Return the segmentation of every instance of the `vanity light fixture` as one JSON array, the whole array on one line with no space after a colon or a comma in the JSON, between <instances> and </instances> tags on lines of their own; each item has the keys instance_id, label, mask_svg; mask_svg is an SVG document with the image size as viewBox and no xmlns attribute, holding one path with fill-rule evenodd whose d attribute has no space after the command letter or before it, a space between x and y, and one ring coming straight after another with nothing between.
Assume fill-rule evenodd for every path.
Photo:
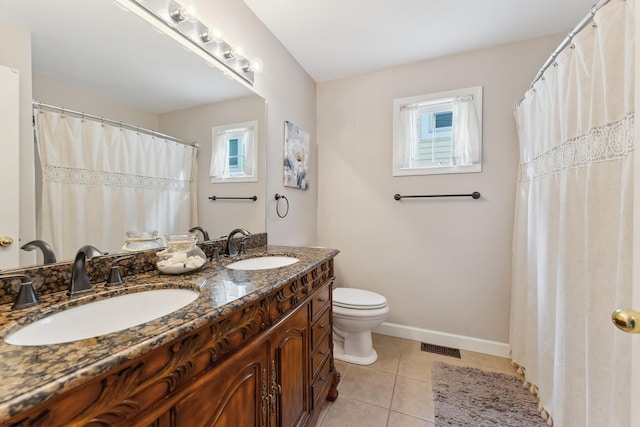
<instances>
[{"instance_id":1,"label":"vanity light fixture","mask_svg":"<svg viewBox=\"0 0 640 427\"><path fill-rule=\"evenodd\" d=\"M198 9L194 0L115 0L119 5L137 14L163 32L172 35L184 45L202 56L225 73L229 72L251 86L254 81L254 75L263 69L262 61L258 59L249 60L244 46L240 44L233 46L224 39L224 34L218 25L210 26L201 21L198 15Z\"/></svg>"}]
</instances>

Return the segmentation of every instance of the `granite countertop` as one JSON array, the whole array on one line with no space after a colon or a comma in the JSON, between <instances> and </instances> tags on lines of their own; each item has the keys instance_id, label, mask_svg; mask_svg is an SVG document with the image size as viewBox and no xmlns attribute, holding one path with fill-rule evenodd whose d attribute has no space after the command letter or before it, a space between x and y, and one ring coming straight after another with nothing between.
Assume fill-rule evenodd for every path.
<instances>
[{"instance_id":1,"label":"granite countertop","mask_svg":"<svg viewBox=\"0 0 640 427\"><path fill-rule=\"evenodd\" d=\"M125 362L148 352L184 334L194 330L259 298L309 271L338 254L336 249L275 246L267 246L249 250L247 254L231 259L224 257L220 262L209 261L198 271L182 275L165 275L157 271L125 277L125 285L114 289L104 287L104 282L94 284L95 293L70 299L64 291L41 296L42 305L27 309L12 311L11 304L0 305L0 339L24 325L64 308L120 294L163 288L186 288L196 290L201 294L194 302L164 317L122 331L69 343L40 346L16 346L0 341L0 420L3 420L47 399L79 385ZM226 263L262 255L285 255L299 258L299 262L283 267L266 270L235 270L224 268Z\"/></svg>"}]
</instances>

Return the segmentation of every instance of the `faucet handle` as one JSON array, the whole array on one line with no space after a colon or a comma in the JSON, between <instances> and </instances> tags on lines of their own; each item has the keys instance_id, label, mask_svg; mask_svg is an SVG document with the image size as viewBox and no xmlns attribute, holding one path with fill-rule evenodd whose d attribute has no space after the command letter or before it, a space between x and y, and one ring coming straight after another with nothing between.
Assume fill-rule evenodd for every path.
<instances>
[{"instance_id":1,"label":"faucet handle","mask_svg":"<svg viewBox=\"0 0 640 427\"><path fill-rule=\"evenodd\" d=\"M134 255L128 255L122 256L117 258L113 260L108 279L105 284L106 287L117 286L124 284L124 283L119 270L119 262L128 259L133 258Z\"/></svg>"},{"instance_id":2,"label":"faucet handle","mask_svg":"<svg viewBox=\"0 0 640 427\"><path fill-rule=\"evenodd\" d=\"M21 279L21 283L15 300L12 309L22 309L34 306L40 304L40 301L35 292L31 277L25 274L18 274L14 275L0 276L1 279Z\"/></svg>"},{"instance_id":3,"label":"faucet handle","mask_svg":"<svg viewBox=\"0 0 640 427\"><path fill-rule=\"evenodd\" d=\"M215 261L220 262L220 251L218 247L215 243L211 241L207 241L207 242L202 243L207 246L212 246L212 252L210 258L211 261Z\"/></svg>"},{"instance_id":4,"label":"faucet handle","mask_svg":"<svg viewBox=\"0 0 640 427\"><path fill-rule=\"evenodd\" d=\"M240 243L239 252L241 254L246 254L247 252L247 244L246 240L248 236L246 236L242 238Z\"/></svg>"}]
</instances>

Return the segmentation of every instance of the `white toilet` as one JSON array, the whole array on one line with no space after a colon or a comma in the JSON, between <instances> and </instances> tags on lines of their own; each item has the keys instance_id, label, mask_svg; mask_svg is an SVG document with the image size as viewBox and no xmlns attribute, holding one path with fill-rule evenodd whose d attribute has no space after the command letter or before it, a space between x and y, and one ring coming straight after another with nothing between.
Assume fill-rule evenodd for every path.
<instances>
[{"instance_id":1,"label":"white toilet","mask_svg":"<svg viewBox=\"0 0 640 427\"><path fill-rule=\"evenodd\" d=\"M386 318L389 312L389 308L385 297L381 295L366 290L349 288L335 288L333 292L333 320L334 358L338 360L361 365L368 365L374 363L377 359L377 353L372 345L371 330L380 325Z\"/></svg>"}]
</instances>

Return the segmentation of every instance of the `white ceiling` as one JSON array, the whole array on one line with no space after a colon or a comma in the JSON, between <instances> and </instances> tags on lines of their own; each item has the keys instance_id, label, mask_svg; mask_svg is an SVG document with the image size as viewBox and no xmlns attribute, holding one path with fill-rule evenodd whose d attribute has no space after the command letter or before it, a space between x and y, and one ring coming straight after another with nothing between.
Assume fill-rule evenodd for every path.
<instances>
[{"instance_id":1,"label":"white ceiling","mask_svg":"<svg viewBox=\"0 0 640 427\"><path fill-rule=\"evenodd\" d=\"M320 82L410 63L558 33L566 36L590 10L597 0L323 0L244 0L257 16L285 46L315 81Z\"/></svg>"}]
</instances>

